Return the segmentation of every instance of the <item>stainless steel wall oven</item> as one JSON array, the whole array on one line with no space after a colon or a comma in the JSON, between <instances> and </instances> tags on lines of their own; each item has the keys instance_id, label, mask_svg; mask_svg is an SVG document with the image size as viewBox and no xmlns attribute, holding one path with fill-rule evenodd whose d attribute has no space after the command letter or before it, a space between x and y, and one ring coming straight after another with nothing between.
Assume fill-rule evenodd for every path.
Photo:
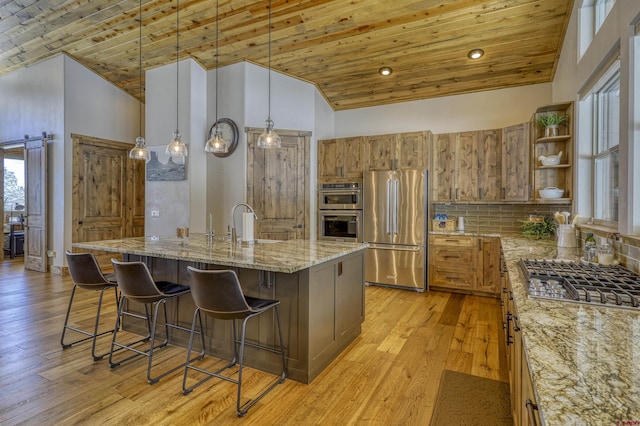
<instances>
[{"instance_id":1,"label":"stainless steel wall oven","mask_svg":"<svg viewBox=\"0 0 640 426\"><path fill-rule=\"evenodd\" d=\"M351 182L349 183L324 183L320 185L318 195L319 199L318 226L318 239L325 240L359 242L363 242L362 211L362 184L359 182Z\"/></svg>"},{"instance_id":2,"label":"stainless steel wall oven","mask_svg":"<svg viewBox=\"0 0 640 426\"><path fill-rule=\"evenodd\" d=\"M324 183L320 185L319 192L319 210L362 210L362 190L360 182L352 182L350 183Z\"/></svg>"},{"instance_id":3,"label":"stainless steel wall oven","mask_svg":"<svg viewBox=\"0 0 640 426\"><path fill-rule=\"evenodd\" d=\"M358 210L319 210L319 239L324 240L344 241L357 242L362 242L362 211Z\"/></svg>"}]
</instances>

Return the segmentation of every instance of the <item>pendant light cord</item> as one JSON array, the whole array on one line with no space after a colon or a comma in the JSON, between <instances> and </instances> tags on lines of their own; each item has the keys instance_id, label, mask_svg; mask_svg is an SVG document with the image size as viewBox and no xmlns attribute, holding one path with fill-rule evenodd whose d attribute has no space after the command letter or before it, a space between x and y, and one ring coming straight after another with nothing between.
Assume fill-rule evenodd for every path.
<instances>
[{"instance_id":1,"label":"pendant light cord","mask_svg":"<svg viewBox=\"0 0 640 426\"><path fill-rule=\"evenodd\" d=\"M216 42L215 46L216 52L216 78L215 101L215 117L216 129L217 131L218 111L218 79L219 57L218 45L219 41L219 33L218 29L219 21L218 0L216 0Z\"/></svg>"},{"instance_id":2,"label":"pendant light cord","mask_svg":"<svg viewBox=\"0 0 640 426\"><path fill-rule=\"evenodd\" d=\"M142 13L142 0L139 0L139 131L141 137L142 135L142 73Z\"/></svg>"},{"instance_id":3,"label":"pendant light cord","mask_svg":"<svg viewBox=\"0 0 640 426\"><path fill-rule=\"evenodd\" d=\"M271 0L269 0L268 11L268 121L271 121L270 115L271 97Z\"/></svg>"},{"instance_id":4,"label":"pendant light cord","mask_svg":"<svg viewBox=\"0 0 640 426\"><path fill-rule=\"evenodd\" d=\"M176 3L176 132L180 131L179 130L179 0L177 0Z\"/></svg>"}]
</instances>

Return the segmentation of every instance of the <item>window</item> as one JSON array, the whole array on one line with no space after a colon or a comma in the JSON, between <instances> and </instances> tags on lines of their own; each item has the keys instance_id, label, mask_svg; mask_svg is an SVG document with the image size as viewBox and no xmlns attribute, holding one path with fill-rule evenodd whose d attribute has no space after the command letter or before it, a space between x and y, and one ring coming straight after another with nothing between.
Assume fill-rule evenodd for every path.
<instances>
[{"instance_id":1,"label":"window","mask_svg":"<svg viewBox=\"0 0 640 426\"><path fill-rule=\"evenodd\" d=\"M591 43L595 35L599 30L615 4L616 0L583 0L578 12L579 26L578 37L579 51L580 57L584 54Z\"/></svg>"},{"instance_id":2,"label":"window","mask_svg":"<svg viewBox=\"0 0 640 426\"><path fill-rule=\"evenodd\" d=\"M610 223L618 222L619 159L620 121L620 82L619 61L616 61L595 86L592 91L593 131L593 148L592 165L594 174L593 187L593 204L594 219Z\"/></svg>"},{"instance_id":3,"label":"window","mask_svg":"<svg viewBox=\"0 0 640 426\"><path fill-rule=\"evenodd\" d=\"M24 160L8 159L4 159L4 198L3 202L4 206L4 222L11 222L14 217L20 217L20 213L23 213L25 201L24 186Z\"/></svg>"},{"instance_id":4,"label":"window","mask_svg":"<svg viewBox=\"0 0 640 426\"><path fill-rule=\"evenodd\" d=\"M596 0L595 5L595 28L594 33L597 33L615 3L615 0Z\"/></svg>"}]
</instances>

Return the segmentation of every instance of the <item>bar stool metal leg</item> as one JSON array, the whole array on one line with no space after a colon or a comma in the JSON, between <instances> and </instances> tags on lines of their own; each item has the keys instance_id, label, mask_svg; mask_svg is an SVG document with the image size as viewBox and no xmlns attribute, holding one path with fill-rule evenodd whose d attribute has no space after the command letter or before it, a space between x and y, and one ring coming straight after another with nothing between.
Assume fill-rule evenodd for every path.
<instances>
[{"instance_id":1,"label":"bar stool metal leg","mask_svg":"<svg viewBox=\"0 0 640 426\"><path fill-rule=\"evenodd\" d=\"M109 352L98 355L96 355L96 341L98 337L112 333L116 330L112 329L98 333L99 324L103 298L105 291L112 288L114 288L116 304L118 304L118 292L117 287L113 286L101 288L100 292L99 299L93 332L89 332L69 325L69 320L73 302L78 286L74 283L72 290L67 309L60 342L63 349L67 349L77 344L92 340L92 355L94 362L103 359ZM70 330L87 336L71 342L65 343L66 330Z\"/></svg>"}]
</instances>

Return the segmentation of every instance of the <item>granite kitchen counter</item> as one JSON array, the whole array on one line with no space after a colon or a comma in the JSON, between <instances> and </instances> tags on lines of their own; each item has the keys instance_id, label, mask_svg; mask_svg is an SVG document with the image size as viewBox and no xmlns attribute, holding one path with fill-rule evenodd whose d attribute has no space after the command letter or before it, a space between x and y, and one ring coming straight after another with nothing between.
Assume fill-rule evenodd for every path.
<instances>
[{"instance_id":1,"label":"granite kitchen counter","mask_svg":"<svg viewBox=\"0 0 640 426\"><path fill-rule=\"evenodd\" d=\"M72 244L74 248L121 253L124 261L144 261L155 279L189 285L188 267L193 266L200 269L233 269L238 275L244 294L253 297L279 300L280 319L287 360L287 378L308 384L337 358L340 354L361 332L361 325L364 320L364 259L366 244L326 241L292 240L287 241L257 240L254 245L238 244L217 240L209 245L205 234L193 234L184 242L178 237L142 237ZM234 355L235 342L228 323L218 320L210 320L205 332L208 353L223 359L231 359ZM274 328L273 315L260 315L251 327L251 338L268 348L277 346L276 333L266 332ZM246 365L279 374L282 360L275 354L264 354L257 351L247 351L244 356ZM184 296L168 307L170 316L186 327L191 325L195 305L191 296ZM186 345L187 341L177 334L169 339L173 343ZM146 329L125 324L128 330L142 334Z\"/></svg>"},{"instance_id":2,"label":"granite kitchen counter","mask_svg":"<svg viewBox=\"0 0 640 426\"><path fill-rule=\"evenodd\" d=\"M300 240L277 241L273 240L259 240L253 245L241 244L233 244L228 240L215 240L210 247L205 234L192 234L183 243L179 237L141 237L80 243L74 243L72 247L113 252L205 263L275 272L293 273L366 248L366 244L345 242Z\"/></svg>"},{"instance_id":3,"label":"granite kitchen counter","mask_svg":"<svg viewBox=\"0 0 640 426\"><path fill-rule=\"evenodd\" d=\"M558 253L555 240L531 240L520 237L503 237L501 241L513 292L515 307L519 317L524 347L530 369L541 420L545 425L609 425L640 424L640 310L611 307L601 307L569 302L559 302L530 298L526 291L525 282L516 262L522 258L535 259L561 258L575 260L579 257L576 249L563 249Z\"/></svg>"}]
</instances>

